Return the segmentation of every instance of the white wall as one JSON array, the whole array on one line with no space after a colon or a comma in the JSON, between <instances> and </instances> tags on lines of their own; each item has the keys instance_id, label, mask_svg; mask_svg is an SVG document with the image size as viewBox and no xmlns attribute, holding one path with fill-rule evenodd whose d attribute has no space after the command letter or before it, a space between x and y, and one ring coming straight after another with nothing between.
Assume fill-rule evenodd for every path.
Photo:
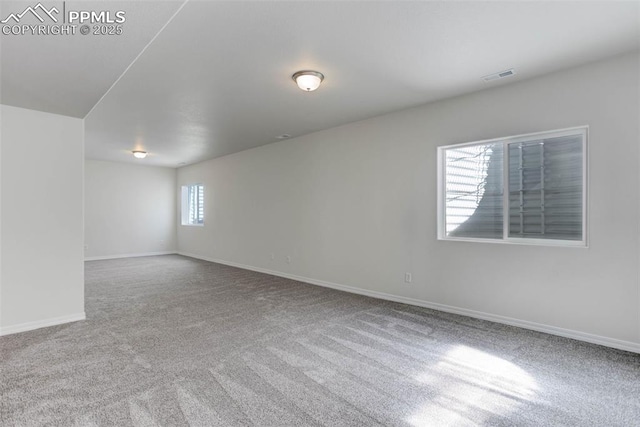
<instances>
[{"instance_id":1,"label":"white wall","mask_svg":"<svg viewBox=\"0 0 640 427\"><path fill-rule=\"evenodd\" d=\"M195 182L205 183L205 227L178 227L178 248L181 253L297 276L316 283L351 286L365 293L384 293L387 297L567 335L640 352L638 259L639 252L639 70L637 53L379 117L277 143L179 169L177 186ZM436 146L569 127L590 125L589 248L568 248L437 241L436 237ZM403 283L405 271L413 273L413 284ZM293 257L288 265L285 256Z\"/></svg>"},{"instance_id":2,"label":"white wall","mask_svg":"<svg viewBox=\"0 0 640 427\"><path fill-rule=\"evenodd\" d=\"M175 193L176 181L176 170L172 168L156 167L92 160L85 160L85 257L89 259L165 253L172 253L176 251L176 197Z\"/></svg>"},{"instance_id":3,"label":"white wall","mask_svg":"<svg viewBox=\"0 0 640 427\"><path fill-rule=\"evenodd\" d=\"M1 236L0 247L2 266L0 273L0 335L84 318L84 280L82 247L83 237L83 205L82 201L84 128L83 120L2 105L0 111L1 128L0 193L2 201L0 217Z\"/></svg>"}]
</instances>

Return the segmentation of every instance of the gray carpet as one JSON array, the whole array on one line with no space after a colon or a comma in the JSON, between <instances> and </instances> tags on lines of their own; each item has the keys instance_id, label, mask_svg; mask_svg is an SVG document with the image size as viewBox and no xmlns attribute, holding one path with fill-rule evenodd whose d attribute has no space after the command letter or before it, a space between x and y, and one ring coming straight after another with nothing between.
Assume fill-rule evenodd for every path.
<instances>
[{"instance_id":1,"label":"gray carpet","mask_svg":"<svg viewBox=\"0 0 640 427\"><path fill-rule=\"evenodd\" d=\"M368 298L179 256L86 262L86 321L49 328L0 338L0 425L5 426L445 426L640 426L640 355L436 311Z\"/></svg>"}]
</instances>

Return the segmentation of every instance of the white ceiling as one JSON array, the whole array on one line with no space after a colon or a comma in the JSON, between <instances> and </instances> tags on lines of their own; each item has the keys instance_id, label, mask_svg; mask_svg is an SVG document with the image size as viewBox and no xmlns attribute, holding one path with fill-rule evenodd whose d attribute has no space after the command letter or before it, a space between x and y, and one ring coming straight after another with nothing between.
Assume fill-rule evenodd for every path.
<instances>
[{"instance_id":1,"label":"white ceiling","mask_svg":"<svg viewBox=\"0 0 640 427\"><path fill-rule=\"evenodd\" d=\"M274 142L281 133L296 136L440 99L509 83L640 48L640 3L631 1L571 2L359 2L191 1L186 4L86 117L86 157L176 167ZM125 2L120 8L127 11L126 33L117 40L74 41L69 46L58 40L52 53L32 38L6 43L3 35L2 56L2 103L78 116L88 111L180 6L179 2ZM296 87L290 75L304 68L324 72L326 79L318 91L306 94ZM480 77L514 67L517 75L487 84ZM151 153L144 161L134 160L129 151L140 148ZM46 81L35 90L26 90L34 79Z\"/></svg>"},{"instance_id":2,"label":"white ceiling","mask_svg":"<svg viewBox=\"0 0 640 427\"><path fill-rule=\"evenodd\" d=\"M72 36L34 35L0 35L0 101L4 104L76 117L84 117L168 20L180 8L180 3L173 2L91 1L66 1L66 7L75 10L123 10L127 13L123 36L98 36L77 34ZM9 13L20 13L29 5L35 6L39 0L27 1L2 1L0 3L0 20L5 19ZM62 1L42 1L47 8L55 7L62 12ZM27 15L19 24L41 24L33 17Z\"/></svg>"}]
</instances>

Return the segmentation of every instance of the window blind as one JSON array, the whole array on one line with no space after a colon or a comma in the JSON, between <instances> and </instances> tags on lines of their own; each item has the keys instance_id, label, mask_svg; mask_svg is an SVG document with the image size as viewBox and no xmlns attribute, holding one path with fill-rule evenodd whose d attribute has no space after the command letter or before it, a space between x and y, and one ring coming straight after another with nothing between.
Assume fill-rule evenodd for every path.
<instances>
[{"instance_id":1,"label":"window blind","mask_svg":"<svg viewBox=\"0 0 640 427\"><path fill-rule=\"evenodd\" d=\"M189 224L202 224L204 217L204 190L202 185L192 185L188 187L188 206Z\"/></svg>"},{"instance_id":2,"label":"window blind","mask_svg":"<svg viewBox=\"0 0 640 427\"><path fill-rule=\"evenodd\" d=\"M450 149L446 153L446 232L448 236L486 238L502 238L503 232L503 204L502 200L503 186L503 149L502 144L483 144Z\"/></svg>"},{"instance_id":3,"label":"window blind","mask_svg":"<svg viewBox=\"0 0 640 427\"><path fill-rule=\"evenodd\" d=\"M520 237L567 240L582 240L583 165L582 140L581 135L568 136L509 144L509 237Z\"/></svg>"}]
</instances>

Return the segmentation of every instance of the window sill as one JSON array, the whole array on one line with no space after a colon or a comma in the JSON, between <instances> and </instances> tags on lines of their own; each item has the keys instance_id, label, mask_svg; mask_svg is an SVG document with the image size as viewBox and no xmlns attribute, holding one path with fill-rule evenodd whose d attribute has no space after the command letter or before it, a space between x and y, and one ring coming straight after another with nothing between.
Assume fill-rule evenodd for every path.
<instances>
[{"instance_id":1,"label":"window sill","mask_svg":"<svg viewBox=\"0 0 640 427\"><path fill-rule=\"evenodd\" d=\"M578 248L587 249L588 245L586 241L572 241L556 240L534 239L521 239L517 238L499 239L475 238L462 238L442 237L438 237L439 241L463 242L480 243L504 244L509 245L532 246L557 247Z\"/></svg>"}]
</instances>

